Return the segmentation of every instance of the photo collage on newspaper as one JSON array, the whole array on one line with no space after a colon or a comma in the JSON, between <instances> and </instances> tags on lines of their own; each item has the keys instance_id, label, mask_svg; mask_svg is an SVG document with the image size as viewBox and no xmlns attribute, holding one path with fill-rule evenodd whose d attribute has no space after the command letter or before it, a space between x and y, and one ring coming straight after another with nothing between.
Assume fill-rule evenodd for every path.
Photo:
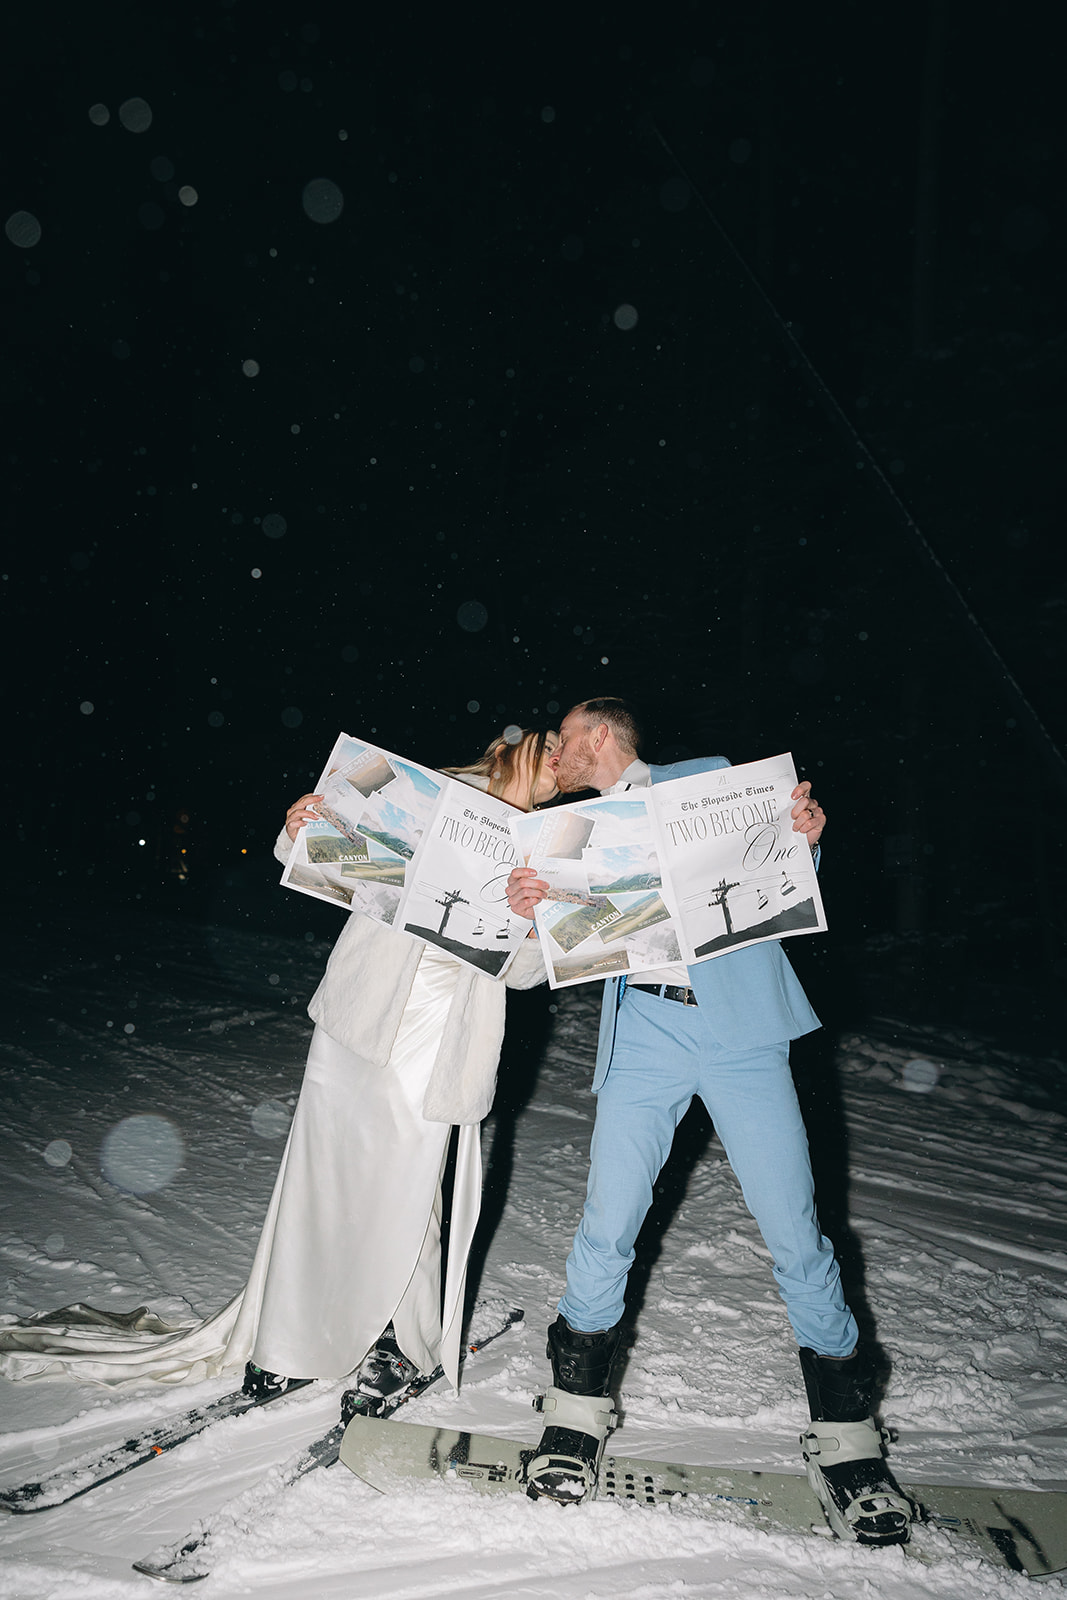
<instances>
[{"instance_id":1,"label":"photo collage on newspaper","mask_svg":"<svg viewBox=\"0 0 1067 1600\"><path fill-rule=\"evenodd\" d=\"M609 976L689 966L755 943L825 930L826 924L812 853L803 835L793 831L791 794L798 781L790 754L756 762L683 776L655 786L511 818L519 856L550 888L535 917L551 987L564 987Z\"/></svg>"},{"instance_id":2,"label":"photo collage on newspaper","mask_svg":"<svg viewBox=\"0 0 1067 1600\"><path fill-rule=\"evenodd\" d=\"M529 931L529 922L511 914L504 891L508 875L517 860L508 825L515 809L475 787L398 756L364 740L340 734L316 788L318 819L301 828L282 876L282 885L361 913L446 951L461 961L492 976L500 976Z\"/></svg>"}]
</instances>

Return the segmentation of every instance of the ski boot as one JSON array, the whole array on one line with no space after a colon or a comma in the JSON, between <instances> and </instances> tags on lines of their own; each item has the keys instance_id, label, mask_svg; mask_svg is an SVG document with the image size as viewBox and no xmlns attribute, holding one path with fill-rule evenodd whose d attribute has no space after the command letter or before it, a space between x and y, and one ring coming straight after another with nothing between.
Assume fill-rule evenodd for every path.
<instances>
[{"instance_id":1,"label":"ski boot","mask_svg":"<svg viewBox=\"0 0 1067 1600\"><path fill-rule=\"evenodd\" d=\"M809 1482L823 1507L832 1532L840 1538L870 1545L904 1544L908 1541L914 1508L895 1482L882 1453L888 1436L871 1414L875 1367L869 1352L858 1346L845 1360L822 1357L808 1347L799 1352L812 1422L800 1437Z\"/></svg>"},{"instance_id":2,"label":"ski boot","mask_svg":"<svg viewBox=\"0 0 1067 1600\"><path fill-rule=\"evenodd\" d=\"M306 1379L295 1379L263 1369L250 1361L246 1364L241 1393L251 1398L258 1404L281 1395L291 1389L304 1386L312 1380Z\"/></svg>"},{"instance_id":3,"label":"ski boot","mask_svg":"<svg viewBox=\"0 0 1067 1600\"><path fill-rule=\"evenodd\" d=\"M527 1495L533 1498L547 1498L570 1505L595 1496L599 1466L607 1435L616 1424L615 1408L608 1394L611 1368L620 1340L620 1326L591 1333L575 1332L560 1315L548 1331L547 1353L555 1382L533 1404L548 1420L539 1444L526 1466Z\"/></svg>"},{"instance_id":4,"label":"ski boot","mask_svg":"<svg viewBox=\"0 0 1067 1600\"><path fill-rule=\"evenodd\" d=\"M419 1375L419 1369L399 1349L392 1323L390 1323L367 1354L357 1370L354 1393L372 1402L380 1402L397 1393Z\"/></svg>"}]
</instances>

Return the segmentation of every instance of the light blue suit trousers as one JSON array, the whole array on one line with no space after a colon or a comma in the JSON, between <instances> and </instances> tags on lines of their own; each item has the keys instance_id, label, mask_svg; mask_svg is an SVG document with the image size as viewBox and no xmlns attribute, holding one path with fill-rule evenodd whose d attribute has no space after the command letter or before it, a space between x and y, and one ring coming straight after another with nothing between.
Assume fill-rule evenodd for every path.
<instances>
[{"instance_id":1,"label":"light blue suit trousers","mask_svg":"<svg viewBox=\"0 0 1067 1600\"><path fill-rule=\"evenodd\" d=\"M820 1025L778 943L771 942L714 958L689 970L698 1006L687 1006L626 986L620 1000L618 979L606 984L594 1090L598 1097L586 1203L567 1267L567 1288L558 1308L572 1328L588 1332L612 1327L623 1315L625 1285L637 1238L678 1124L695 1094L703 1101L773 1260L773 1273L798 1343L830 1357L847 1356L857 1343L857 1326L844 1298L833 1247L818 1225L807 1139L788 1063L789 1040ZM728 765L721 757L652 769L653 782Z\"/></svg>"}]
</instances>

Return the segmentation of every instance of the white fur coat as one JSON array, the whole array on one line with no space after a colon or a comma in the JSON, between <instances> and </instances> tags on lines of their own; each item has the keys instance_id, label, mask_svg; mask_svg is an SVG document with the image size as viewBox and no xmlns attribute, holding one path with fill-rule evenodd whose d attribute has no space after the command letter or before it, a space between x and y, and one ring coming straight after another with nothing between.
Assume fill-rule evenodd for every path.
<instances>
[{"instance_id":1,"label":"white fur coat","mask_svg":"<svg viewBox=\"0 0 1067 1600\"><path fill-rule=\"evenodd\" d=\"M353 911L349 915L330 956L325 973L307 1008L311 1018L331 1037L375 1066L386 1069L424 947L423 942ZM530 938L521 946L502 981L460 963L457 983L422 1108L425 1120L461 1124L481 1122L492 1104L505 1020L505 986L527 990L545 980L545 967L536 938ZM293 845L283 828L274 847L278 860L286 861Z\"/></svg>"}]
</instances>

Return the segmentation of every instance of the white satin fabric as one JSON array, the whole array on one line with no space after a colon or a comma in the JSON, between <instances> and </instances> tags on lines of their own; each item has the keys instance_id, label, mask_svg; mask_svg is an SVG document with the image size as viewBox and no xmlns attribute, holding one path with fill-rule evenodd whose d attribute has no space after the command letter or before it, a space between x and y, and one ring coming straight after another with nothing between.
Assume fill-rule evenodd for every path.
<instances>
[{"instance_id":1,"label":"white satin fabric","mask_svg":"<svg viewBox=\"0 0 1067 1600\"><path fill-rule=\"evenodd\" d=\"M174 1384L204 1379L252 1360L265 1369L295 1377L342 1377L352 1372L391 1319L403 1352L424 1372L441 1363L453 1384L457 1384L466 1265L481 1202L480 1127L459 1126L442 1316L440 1289L441 1176L450 1134L449 1124L424 1120L422 1102L461 969L446 953L425 947L389 1061L376 1067L316 1028L294 1119L247 1285L224 1309L196 1325L172 1330L151 1315L125 1327L96 1322L91 1316L0 1328L0 1374L10 1378L69 1377L111 1385L145 1379Z\"/></svg>"}]
</instances>

